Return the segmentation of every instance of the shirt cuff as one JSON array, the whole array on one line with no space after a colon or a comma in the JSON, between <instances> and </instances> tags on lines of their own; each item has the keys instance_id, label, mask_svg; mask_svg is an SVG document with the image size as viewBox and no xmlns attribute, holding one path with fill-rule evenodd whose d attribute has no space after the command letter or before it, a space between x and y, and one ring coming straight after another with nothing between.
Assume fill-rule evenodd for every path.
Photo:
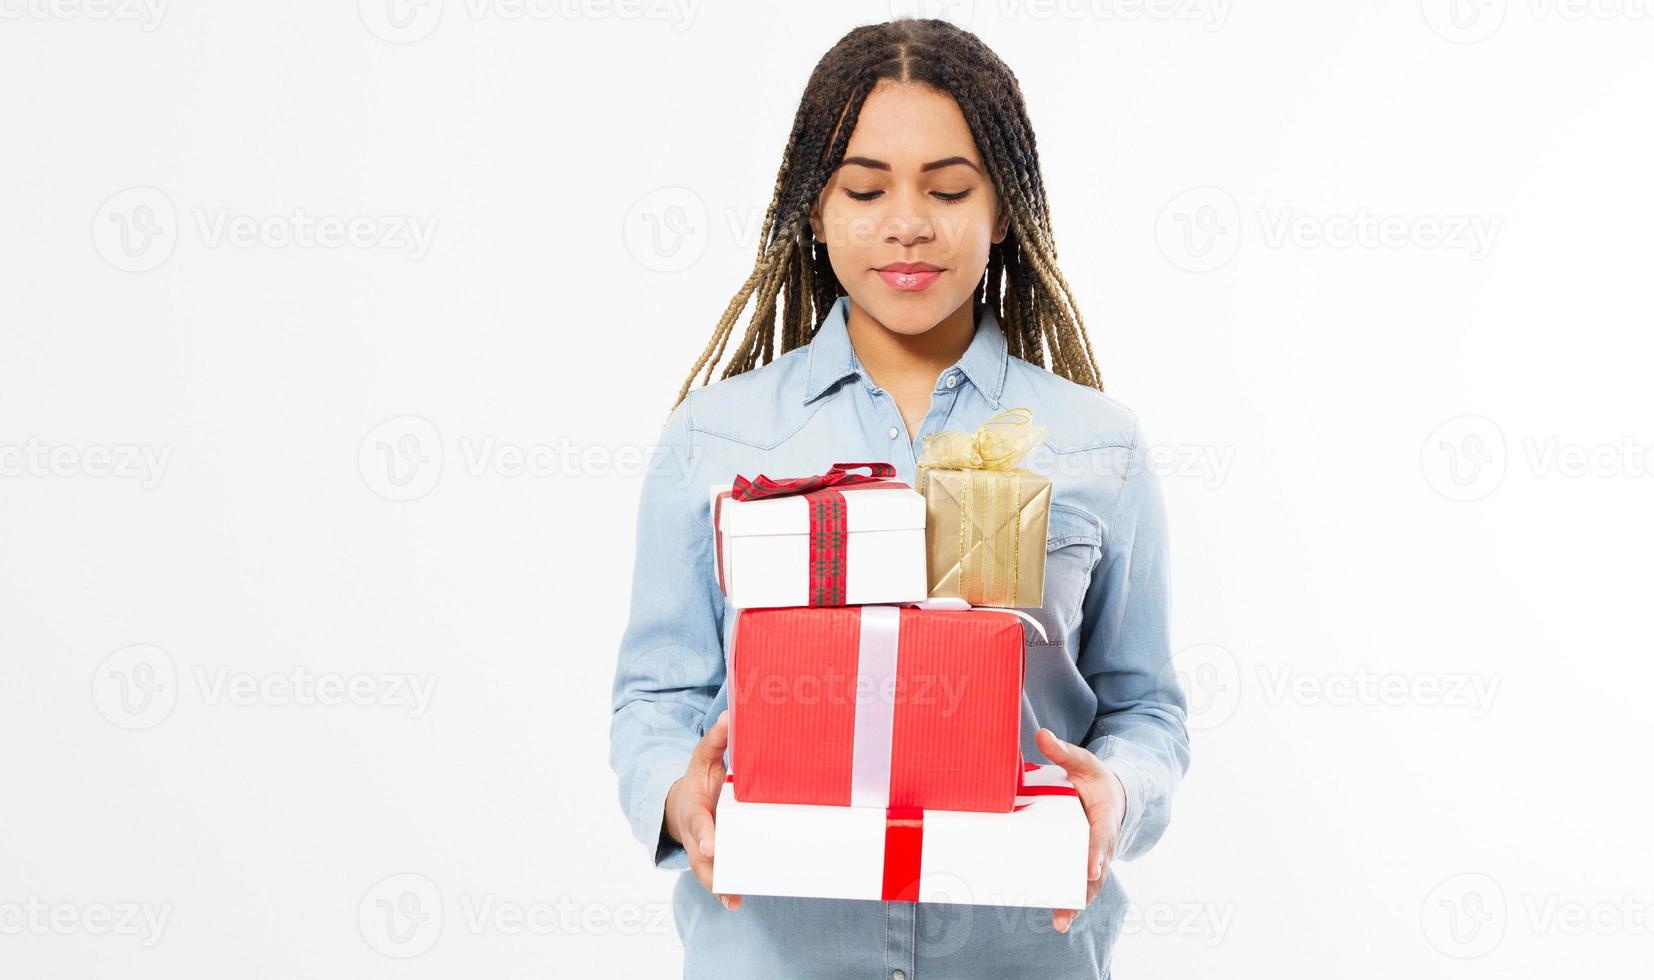
<instances>
[{"instance_id":1,"label":"shirt cuff","mask_svg":"<svg viewBox=\"0 0 1654 980\"><path fill-rule=\"evenodd\" d=\"M1103 768L1114 774L1120 780L1125 796L1125 807L1116 841L1115 856L1127 853L1140 828L1144 805L1147 799L1144 778L1140 770L1120 755L1101 756L1098 751L1105 740L1100 739L1091 750L1098 755Z\"/></svg>"},{"instance_id":2,"label":"shirt cuff","mask_svg":"<svg viewBox=\"0 0 1654 980\"><path fill-rule=\"evenodd\" d=\"M686 850L668 834L665 825L665 803L668 792L677 779L682 777L688 764L687 756L681 765L661 767L648 777L647 787L639 799L637 812L634 818L639 838L646 842L653 841L652 860L657 868L672 870L680 870L690 868Z\"/></svg>"}]
</instances>

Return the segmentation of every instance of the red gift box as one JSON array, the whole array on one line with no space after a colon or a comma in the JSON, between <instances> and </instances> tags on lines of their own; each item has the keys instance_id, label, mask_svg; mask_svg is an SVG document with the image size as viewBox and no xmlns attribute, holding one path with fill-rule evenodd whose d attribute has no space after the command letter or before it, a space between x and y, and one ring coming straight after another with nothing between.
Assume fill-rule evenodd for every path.
<instances>
[{"instance_id":1,"label":"red gift box","mask_svg":"<svg viewBox=\"0 0 1654 980\"><path fill-rule=\"evenodd\" d=\"M871 605L856 607L746 609L737 615L729 673L731 713L730 753L736 799L751 802L1009 812L1014 805L1022 764L1019 739L1024 660L1024 628L1016 612L1002 609L933 609Z\"/></svg>"}]
</instances>

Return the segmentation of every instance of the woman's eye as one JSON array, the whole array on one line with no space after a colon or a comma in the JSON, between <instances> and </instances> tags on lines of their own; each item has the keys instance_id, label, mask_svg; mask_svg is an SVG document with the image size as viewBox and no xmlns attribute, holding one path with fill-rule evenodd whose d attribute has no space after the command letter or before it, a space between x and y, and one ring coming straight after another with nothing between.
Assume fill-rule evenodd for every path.
<instances>
[{"instance_id":1,"label":"woman's eye","mask_svg":"<svg viewBox=\"0 0 1654 980\"><path fill-rule=\"evenodd\" d=\"M968 197L971 191L968 189L957 192L942 192L940 191L932 192L934 196L943 201L948 202L955 202L960 201Z\"/></svg>"},{"instance_id":2,"label":"woman's eye","mask_svg":"<svg viewBox=\"0 0 1654 980\"><path fill-rule=\"evenodd\" d=\"M870 201L878 197L883 191L876 190L864 192L860 192L846 188L846 193L852 200L861 201Z\"/></svg>"}]
</instances>

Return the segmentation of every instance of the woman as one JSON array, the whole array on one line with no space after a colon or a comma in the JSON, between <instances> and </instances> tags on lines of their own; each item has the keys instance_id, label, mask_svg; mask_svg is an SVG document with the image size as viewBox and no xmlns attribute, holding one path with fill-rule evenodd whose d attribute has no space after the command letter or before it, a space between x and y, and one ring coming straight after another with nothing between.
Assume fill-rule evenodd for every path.
<instances>
[{"instance_id":1,"label":"woman","mask_svg":"<svg viewBox=\"0 0 1654 980\"><path fill-rule=\"evenodd\" d=\"M1170 797L1189 763L1184 702L1172 672L1166 614L1166 533L1162 502L1135 416L1104 393L1083 322L1057 265L1035 141L1015 76L977 37L942 21L901 20L852 30L823 57L808 82L781 165L755 268L729 305L678 396L641 494L632 603L615 680L610 754L631 826L661 867L681 869L674 901L689 977L1105 977L1126 901L1107 864L1144 853L1165 830ZM982 906L711 895L718 796L726 772L725 651L732 625L713 572L707 487L762 473L778 477L822 472L834 461L888 460L911 485L924 438L945 429L969 431L1005 407L1028 407L1049 430L1044 445L1023 464L1053 479L1041 640L1029 630L1022 728L1024 758L1065 768L1092 825L1089 905L1081 913ZM755 309L718 382L690 390L698 372L709 382L747 305Z\"/></svg>"}]
</instances>

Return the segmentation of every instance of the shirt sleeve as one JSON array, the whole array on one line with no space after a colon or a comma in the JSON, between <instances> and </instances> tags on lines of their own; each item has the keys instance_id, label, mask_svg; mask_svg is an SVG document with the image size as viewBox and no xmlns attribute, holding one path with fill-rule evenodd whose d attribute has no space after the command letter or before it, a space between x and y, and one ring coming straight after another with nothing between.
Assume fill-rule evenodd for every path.
<instances>
[{"instance_id":1,"label":"shirt sleeve","mask_svg":"<svg viewBox=\"0 0 1654 980\"><path fill-rule=\"evenodd\" d=\"M1158 480L1144 459L1141 425L1135 426L1117 503L1104 531L1104 551L1094 569L1084 602L1081 643L1077 660L1079 670L1096 696L1097 712L1084 744L1121 780L1127 803L1115 856L1125 861L1142 855L1162 836L1169 822L1171 798L1190 762L1185 699L1174 672L1168 630L1168 542L1165 507Z\"/></svg>"},{"instance_id":2,"label":"shirt sleeve","mask_svg":"<svg viewBox=\"0 0 1654 980\"><path fill-rule=\"evenodd\" d=\"M670 786L685 773L693 748L705 731L707 715L725 679L722 645L723 599L713 574L708 489L689 422L691 401L686 399L670 415L652 452L640 495L628 621L620 642L612 696L609 763L618 776L620 802L634 833L658 868L688 868L687 852L664 831L664 802Z\"/></svg>"}]
</instances>

